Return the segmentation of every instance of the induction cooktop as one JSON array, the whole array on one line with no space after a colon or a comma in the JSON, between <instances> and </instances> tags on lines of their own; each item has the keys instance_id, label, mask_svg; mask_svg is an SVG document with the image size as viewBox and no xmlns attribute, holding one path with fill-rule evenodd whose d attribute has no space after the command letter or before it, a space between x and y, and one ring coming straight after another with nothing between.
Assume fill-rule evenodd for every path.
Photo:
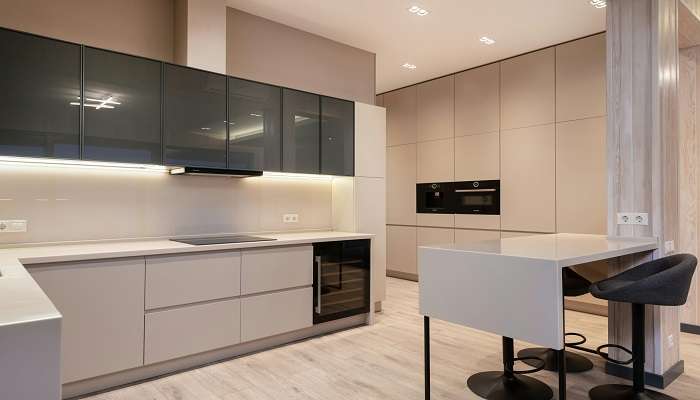
<instances>
[{"instance_id":1,"label":"induction cooktop","mask_svg":"<svg viewBox=\"0 0 700 400\"><path fill-rule=\"evenodd\" d=\"M277 239L244 235L225 235L227 236L205 237L178 239L170 239L171 241L193 245L207 245L220 244L239 243L250 242L269 241L273 241Z\"/></svg>"}]
</instances>

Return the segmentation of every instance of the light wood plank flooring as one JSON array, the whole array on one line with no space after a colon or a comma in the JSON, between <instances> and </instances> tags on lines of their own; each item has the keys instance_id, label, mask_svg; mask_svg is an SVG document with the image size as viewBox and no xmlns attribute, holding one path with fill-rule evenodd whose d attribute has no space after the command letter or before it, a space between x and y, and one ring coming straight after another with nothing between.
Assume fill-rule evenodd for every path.
<instances>
[{"instance_id":1,"label":"light wood plank flooring","mask_svg":"<svg viewBox=\"0 0 700 400\"><path fill-rule=\"evenodd\" d=\"M160 400L278 400L317 399L321 400L423 399L422 318L418 313L418 285L414 282L388 278L388 297L375 325L345 331L285 346L275 349L105 393L88 398L95 400L125 400L129 399ZM465 377L475 372L501 369L501 340L497 336L439 321L432 321L432 399L478 399L465 388ZM680 345L687 372L665 391L679 399L700 399L700 336L683 334ZM581 332L588 336L591 346L603 343L607 337L606 318L567 311L567 325L570 331ZM588 373L569 375L569 399L578 400L588 399L587 390L597 384L620 381L603 373L601 360L595 359L596 369ZM548 384L556 390L556 374L548 372L541 372L534 375ZM528 315L513 315L512 318L528 318ZM527 344L515 342L518 349Z\"/></svg>"}]
</instances>

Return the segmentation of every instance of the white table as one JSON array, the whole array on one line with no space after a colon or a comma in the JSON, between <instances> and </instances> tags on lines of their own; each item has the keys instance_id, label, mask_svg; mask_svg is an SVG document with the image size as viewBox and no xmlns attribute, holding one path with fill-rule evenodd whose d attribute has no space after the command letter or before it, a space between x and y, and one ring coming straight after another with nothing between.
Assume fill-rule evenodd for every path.
<instances>
[{"instance_id":1,"label":"white table","mask_svg":"<svg viewBox=\"0 0 700 400\"><path fill-rule=\"evenodd\" d=\"M436 318L557 350L563 361L564 341L564 300L562 284L562 268L658 249L656 238L610 238L604 235L560 234L526 236L470 243L421 246L418 251L420 310L425 320L426 400L429 396L429 318ZM559 400L566 399L565 365L559 372Z\"/></svg>"}]
</instances>

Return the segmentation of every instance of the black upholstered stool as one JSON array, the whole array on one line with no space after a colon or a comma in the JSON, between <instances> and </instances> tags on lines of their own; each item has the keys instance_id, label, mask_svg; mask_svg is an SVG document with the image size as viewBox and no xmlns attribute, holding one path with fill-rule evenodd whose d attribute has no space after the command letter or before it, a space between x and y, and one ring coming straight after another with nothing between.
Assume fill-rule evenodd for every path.
<instances>
[{"instance_id":1,"label":"black upholstered stool","mask_svg":"<svg viewBox=\"0 0 700 400\"><path fill-rule=\"evenodd\" d=\"M468 378L467 385L473 392L483 398L490 400L550 400L553 396L553 391L548 385L534 378L521 375L537 372L544 368L544 360L514 358L514 343L512 338L507 337L503 337L503 363L504 367L503 371L493 371L476 373ZM519 371L514 370L514 361L539 361L539 365L535 368L529 370Z\"/></svg>"},{"instance_id":2,"label":"black upholstered stool","mask_svg":"<svg viewBox=\"0 0 700 400\"><path fill-rule=\"evenodd\" d=\"M595 387L588 393L592 400L672 400L675 398L659 392L645 389L645 305L679 306L685 304L697 262L696 256L688 254L678 254L645 263L612 277L591 285L591 292L595 297L611 301L632 303L632 352L617 345L606 345L598 347L598 353L610 362L621 364L633 363L633 385L608 384ZM620 348L633 356L631 360L621 362L610 358L602 349L611 347Z\"/></svg>"},{"instance_id":3,"label":"black upholstered stool","mask_svg":"<svg viewBox=\"0 0 700 400\"><path fill-rule=\"evenodd\" d=\"M557 354L553 349L543 348L527 348L518 352L518 357L524 359L524 362L532 366L540 365L533 358L544 360L544 369L548 371L558 371ZM567 297L571 297L580 296L589 293L591 282L570 268L563 269L563 294ZM565 352L566 362L566 372L570 373L583 372L593 369L593 363L587 358L581 355L568 351ZM568 345L579 346L586 342L586 338L582 335L577 333L567 333L566 336L575 336L581 339L576 342Z\"/></svg>"}]
</instances>

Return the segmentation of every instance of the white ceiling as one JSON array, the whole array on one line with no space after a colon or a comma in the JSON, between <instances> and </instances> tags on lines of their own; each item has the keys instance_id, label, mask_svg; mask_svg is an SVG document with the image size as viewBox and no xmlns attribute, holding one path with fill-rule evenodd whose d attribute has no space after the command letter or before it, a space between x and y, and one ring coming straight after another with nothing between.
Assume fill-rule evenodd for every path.
<instances>
[{"instance_id":1,"label":"white ceiling","mask_svg":"<svg viewBox=\"0 0 700 400\"><path fill-rule=\"evenodd\" d=\"M377 94L386 91L576 38L603 31L605 27L605 9L595 9L587 0L273 0L227 0L228 6L375 53ZM406 11L413 4L429 10L430 14L421 18ZM478 39L484 35L497 40L493 46L482 45ZM400 66L405 63L415 64L417 68L410 71Z\"/></svg>"}]
</instances>

